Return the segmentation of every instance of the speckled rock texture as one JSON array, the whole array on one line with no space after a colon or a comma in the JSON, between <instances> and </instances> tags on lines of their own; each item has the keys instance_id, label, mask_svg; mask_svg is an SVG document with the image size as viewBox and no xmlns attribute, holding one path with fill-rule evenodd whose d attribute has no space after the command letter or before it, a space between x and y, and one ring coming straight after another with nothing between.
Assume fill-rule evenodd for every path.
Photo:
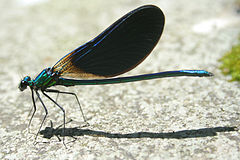
<instances>
[{"instance_id":1,"label":"speckled rock texture","mask_svg":"<svg viewBox=\"0 0 240 160\"><path fill-rule=\"evenodd\" d=\"M67 1L61 0L1 0L0 5L0 67L0 159L71 159L75 160L84 159L152 159L240 159L240 134L239 130L240 118L240 85L236 82L228 82L229 77L224 77L218 68L220 64L218 59L236 43L240 30L240 15L233 0L170 0L129 1L119 0L110 1L76 0ZM169 78L131 83L99 86L54 87L60 90L75 92L79 97L84 112L90 126L86 127L78 107L73 96L60 95L58 101L66 110L67 120L73 120L66 125L66 132L65 141L67 148L60 142L63 119L63 113L47 99L43 98L49 113L46 121L34 145L35 137L44 114L41 104L37 101L37 112L30 127L30 133L28 133L29 112L32 107L31 93L29 89L23 92L18 91L18 84L25 74L34 77L44 68L52 66L63 56L75 48L93 38L119 18L131 10L145 4L153 4L159 6L165 14L166 24L161 40L147 59L135 69L123 75L134 75L161 71L185 69L203 69L214 73L215 77L205 78ZM54 99L57 94L50 94Z\"/></svg>"}]
</instances>

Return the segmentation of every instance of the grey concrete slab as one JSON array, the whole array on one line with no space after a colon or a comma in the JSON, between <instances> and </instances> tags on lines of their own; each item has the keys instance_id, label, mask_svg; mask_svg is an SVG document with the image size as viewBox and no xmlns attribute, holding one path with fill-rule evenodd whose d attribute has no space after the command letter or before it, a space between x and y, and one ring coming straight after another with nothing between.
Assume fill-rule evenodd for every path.
<instances>
[{"instance_id":1,"label":"grey concrete slab","mask_svg":"<svg viewBox=\"0 0 240 160\"><path fill-rule=\"evenodd\" d=\"M0 119L0 159L240 159L239 149L240 145L239 131L240 111L240 87L238 82L229 83L227 78L220 73L218 59L236 43L240 31L239 14L235 12L236 7L233 0L204 0L138 1L134 0L130 1L117 0L113 1L104 1L74 0L70 1L58 0L36 0L32 1L18 0L1 0L0 29ZM132 75L170 70L185 69L204 69L212 72L216 75L211 78L172 78L115 85L97 86L56 87L61 90L75 92L79 97L90 126L81 128L84 124L81 115L74 98L70 96L60 96L58 101L66 110L67 120L74 120L67 124L65 141L67 145L67 150L56 136L62 129L55 129L63 123L61 111L46 99L43 98L49 112L47 119L37 140L37 144L33 145L36 132L44 115L44 111L39 102L37 104L37 112L30 127L31 133L28 133L29 112L32 106L31 95L30 91L20 92L17 87L22 77L26 75L34 77L43 69L53 65L59 59L73 49L93 38L116 20L129 11L145 4L154 4L158 6L164 11L166 18L166 24L161 40L152 53L142 64L125 75ZM53 123L53 128L49 131L50 119Z\"/></svg>"}]
</instances>

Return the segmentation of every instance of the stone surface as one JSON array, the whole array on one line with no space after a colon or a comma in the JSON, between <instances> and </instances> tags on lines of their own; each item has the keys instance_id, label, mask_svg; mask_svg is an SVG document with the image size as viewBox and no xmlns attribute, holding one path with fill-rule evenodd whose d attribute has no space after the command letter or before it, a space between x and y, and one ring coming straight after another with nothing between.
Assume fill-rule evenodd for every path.
<instances>
[{"instance_id":1,"label":"stone surface","mask_svg":"<svg viewBox=\"0 0 240 160\"><path fill-rule=\"evenodd\" d=\"M236 82L231 83L220 72L218 59L236 43L240 28L240 18L233 0L204 0L140 1L125 1L121 0L105 1L74 0L70 1L58 0L36 0L32 1L22 0L1 0L0 5L1 10L0 19L0 62L1 66L0 81L0 159L154 159L240 159L240 140L239 136L240 110L240 85ZM29 112L32 104L30 91L20 92L17 87L22 77L26 75L34 77L43 69L52 65L65 54L96 36L116 20L127 12L144 4L153 4L159 6L165 14L166 24L161 40L152 53L142 64L125 75L132 75L170 70L185 69L204 69L212 72L216 75L211 78L173 78L114 85L97 86L57 87L62 90L75 92L79 97L90 126L81 128L76 128L84 125L79 109L73 97L60 95L58 101L66 110L67 120L74 119L67 125L65 141L67 148L53 135L61 133L61 129L55 129L63 123L61 111L44 97L43 99L48 109L49 114L41 132L37 140L38 144L34 145L35 134L44 115L44 110L38 101L37 106L37 112L30 127L31 133L28 133ZM50 131L50 119L53 123L53 127ZM57 96L52 94L53 99Z\"/></svg>"}]
</instances>

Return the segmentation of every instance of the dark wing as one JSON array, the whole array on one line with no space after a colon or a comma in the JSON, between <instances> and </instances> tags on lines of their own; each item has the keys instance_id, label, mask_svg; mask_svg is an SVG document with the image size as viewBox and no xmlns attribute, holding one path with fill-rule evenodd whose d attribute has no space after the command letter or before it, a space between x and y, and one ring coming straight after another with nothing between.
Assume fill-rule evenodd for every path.
<instances>
[{"instance_id":1,"label":"dark wing","mask_svg":"<svg viewBox=\"0 0 240 160\"><path fill-rule=\"evenodd\" d=\"M148 56L155 46L159 40L163 30L164 26L164 15L160 8L152 5L147 5L138 8L130 12L118 20L109 27L94 39L74 50L58 61L53 67L53 71L57 71L63 76L77 77L81 78L88 77L92 78L101 77L110 77L118 75L126 72L134 68L140 63Z\"/></svg>"}]
</instances>

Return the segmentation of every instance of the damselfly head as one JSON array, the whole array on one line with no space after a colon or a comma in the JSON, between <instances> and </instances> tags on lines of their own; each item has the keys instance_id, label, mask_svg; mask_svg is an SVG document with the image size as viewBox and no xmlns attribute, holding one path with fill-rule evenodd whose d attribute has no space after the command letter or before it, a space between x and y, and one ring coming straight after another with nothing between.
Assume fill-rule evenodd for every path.
<instances>
[{"instance_id":1,"label":"damselfly head","mask_svg":"<svg viewBox=\"0 0 240 160\"><path fill-rule=\"evenodd\" d=\"M27 87L28 85L29 87L29 81L31 81L31 78L28 76L27 76L22 79L24 80L21 80L21 81L18 88L19 88L20 91L24 91Z\"/></svg>"}]
</instances>

